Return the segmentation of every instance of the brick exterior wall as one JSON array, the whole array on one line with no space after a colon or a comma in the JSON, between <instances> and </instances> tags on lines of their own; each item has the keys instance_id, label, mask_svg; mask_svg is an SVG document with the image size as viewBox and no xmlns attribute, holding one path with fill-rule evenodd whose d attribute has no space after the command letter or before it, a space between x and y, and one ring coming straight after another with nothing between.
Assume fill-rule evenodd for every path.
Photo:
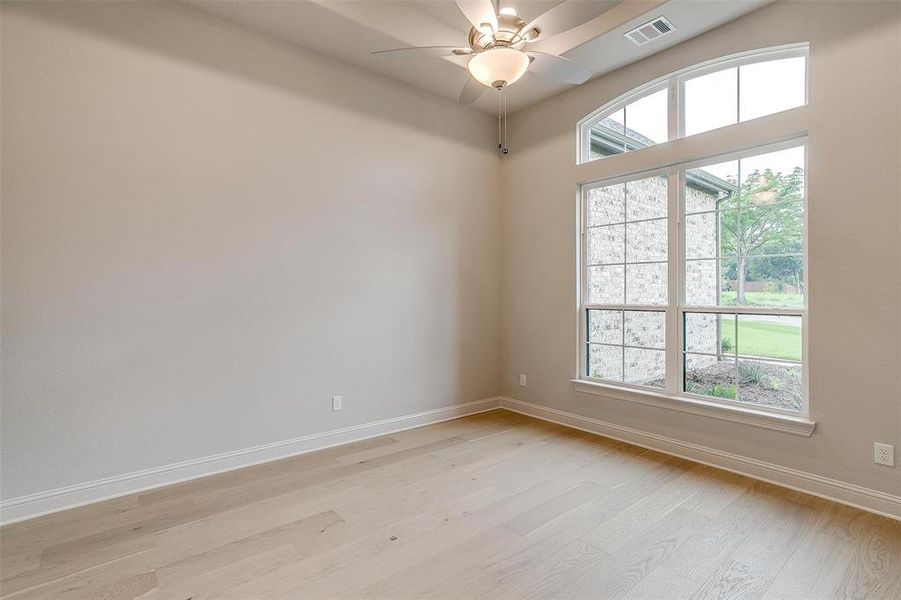
<instances>
[{"instance_id":1,"label":"brick exterior wall","mask_svg":"<svg viewBox=\"0 0 901 600\"><path fill-rule=\"evenodd\" d=\"M589 373L600 378L663 386L665 357L661 350L589 346ZM662 315L627 313L624 324L617 312L592 312L589 319L590 339L619 344L625 334L626 344L664 348L659 331L664 327ZM664 303L667 296L667 269L665 264L629 265L626 294L626 302L647 304ZM667 178L654 177L628 183L628 220L648 219L665 216ZM667 233L665 219L628 225L629 245L628 262L654 260L666 254ZM686 296L691 303L717 305L717 264L715 260L691 261L686 264L685 281ZM717 219L715 214L691 215L685 219L686 256L708 257L717 256ZM589 223L623 221L622 209L623 185L594 190L589 203ZM717 352L720 338L715 315L699 315L691 320L690 342L696 351ZM685 199L687 212L715 210L717 195L687 185ZM715 357L692 357L704 363L695 365L702 368L717 361Z\"/></svg>"}]
</instances>

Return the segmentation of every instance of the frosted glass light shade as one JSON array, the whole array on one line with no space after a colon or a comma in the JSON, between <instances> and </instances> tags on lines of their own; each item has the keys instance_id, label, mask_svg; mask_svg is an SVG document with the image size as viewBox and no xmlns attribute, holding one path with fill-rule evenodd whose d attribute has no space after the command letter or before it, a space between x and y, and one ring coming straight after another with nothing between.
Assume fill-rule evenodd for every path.
<instances>
[{"instance_id":1,"label":"frosted glass light shade","mask_svg":"<svg viewBox=\"0 0 901 600\"><path fill-rule=\"evenodd\" d=\"M476 80L489 87L501 87L512 84L523 76L529 66L529 57L524 53L515 49L504 47L496 47L475 55L468 64L469 71Z\"/></svg>"}]
</instances>

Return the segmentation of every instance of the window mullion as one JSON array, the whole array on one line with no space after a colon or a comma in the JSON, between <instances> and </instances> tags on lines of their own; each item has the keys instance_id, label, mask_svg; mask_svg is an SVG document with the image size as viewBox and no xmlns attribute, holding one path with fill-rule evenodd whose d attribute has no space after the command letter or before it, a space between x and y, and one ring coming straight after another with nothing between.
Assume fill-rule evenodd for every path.
<instances>
[{"instance_id":1,"label":"window mullion","mask_svg":"<svg viewBox=\"0 0 901 600\"><path fill-rule=\"evenodd\" d=\"M577 332L579 343L578 354L577 377L588 376L588 318L586 306L591 299L588 294L588 274L587 263L588 249L587 242L588 204L587 200L589 192L588 188L583 186L579 188L578 201L578 210L579 222L578 226L579 236L578 244L579 252L579 294L577 326L580 330Z\"/></svg>"},{"instance_id":2,"label":"window mullion","mask_svg":"<svg viewBox=\"0 0 901 600\"><path fill-rule=\"evenodd\" d=\"M678 77L673 77L669 79L668 90L668 139L673 140L678 139L682 133L682 127L679 107L681 102L681 83Z\"/></svg>"},{"instance_id":3,"label":"window mullion","mask_svg":"<svg viewBox=\"0 0 901 600\"><path fill-rule=\"evenodd\" d=\"M680 300L680 293L681 237L680 233L681 219L681 179L680 170L676 167L670 167L667 172L668 183L667 188L668 234L667 240L668 274L668 303L666 313L666 352L665 356L666 368L666 380L665 389L668 394L674 394L678 392L679 370L679 352L681 333L678 321L678 307Z\"/></svg>"}]
</instances>

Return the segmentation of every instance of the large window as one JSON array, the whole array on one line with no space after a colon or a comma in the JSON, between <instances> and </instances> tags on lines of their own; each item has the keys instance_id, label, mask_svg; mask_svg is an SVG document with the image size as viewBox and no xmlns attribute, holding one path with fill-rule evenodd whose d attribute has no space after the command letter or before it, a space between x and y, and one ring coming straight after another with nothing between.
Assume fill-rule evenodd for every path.
<instances>
[{"instance_id":1,"label":"large window","mask_svg":"<svg viewBox=\"0 0 901 600\"><path fill-rule=\"evenodd\" d=\"M804 407L803 334L805 319L805 144L803 140L667 168L664 172L583 186L583 300L580 319L583 327L583 378L717 401L734 402L787 413L800 413ZM681 257L673 266L671 257Z\"/></svg>"},{"instance_id":2,"label":"large window","mask_svg":"<svg viewBox=\"0 0 901 600\"><path fill-rule=\"evenodd\" d=\"M760 116L806 104L806 45L742 55L686 70L642 88L582 121L579 140L582 157L593 158L634 150L660 141L726 127L737 129L709 134L714 151L698 161L698 145L677 145L644 161L631 161L646 168L636 173L621 173L581 186L581 258L578 381L625 390L645 391L650 397L700 402L704 405L753 409L753 413L794 418L807 416L806 361L806 140L792 124L782 133L771 125L745 123ZM766 132L754 147L732 134L740 129L748 140L748 132Z\"/></svg>"},{"instance_id":3,"label":"large window","mask_svg":"<svg viewBox=\"0 0 901 600\"><path fill-rule=\"evenodd\" d=\"M580 122L580 162L586 162L612 155L640 149L674 139L697 134L797 107L807 104L807 45L794 45L788 47L745 53L689 68L652 82L609 103Z\"/></svg>"}]
</instances>

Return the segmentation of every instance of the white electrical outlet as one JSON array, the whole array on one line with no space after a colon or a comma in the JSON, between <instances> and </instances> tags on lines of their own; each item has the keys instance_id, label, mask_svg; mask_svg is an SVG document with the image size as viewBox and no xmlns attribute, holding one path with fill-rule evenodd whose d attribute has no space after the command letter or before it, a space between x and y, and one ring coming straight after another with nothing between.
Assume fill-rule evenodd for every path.
<instances>
[{"instance_id":1,"label":"white electrical outlet","mask_svg":"<svg viewBox=\"0 0 901 600\"><path fill-rule=\"evenodd\" d=\"M875 463L884 465L894 467L894 446L888 444L878 443L874 443L875 457L874 459Z\"/></svg>"},{"instance_id":2,"label":"white electrical outlet","mask_svg":"<svg viewBox=\"0 0 901 600\"><path fill-rule=\"evenodd\" d=\"M527 378L525 374L520 374L519 377L519 384L522 388L527 386Z\"/></svg>"},{"instance_id":3,"label":"white electrical outlet","mask_svg":"<svg viewBox=\"0 0 901 600\"><path fill-rule=\"evenodd\" d=\"M336 412L343 410L343 396L339 395L332 396L332 410Z\"/></svg>"}]
</instances>

